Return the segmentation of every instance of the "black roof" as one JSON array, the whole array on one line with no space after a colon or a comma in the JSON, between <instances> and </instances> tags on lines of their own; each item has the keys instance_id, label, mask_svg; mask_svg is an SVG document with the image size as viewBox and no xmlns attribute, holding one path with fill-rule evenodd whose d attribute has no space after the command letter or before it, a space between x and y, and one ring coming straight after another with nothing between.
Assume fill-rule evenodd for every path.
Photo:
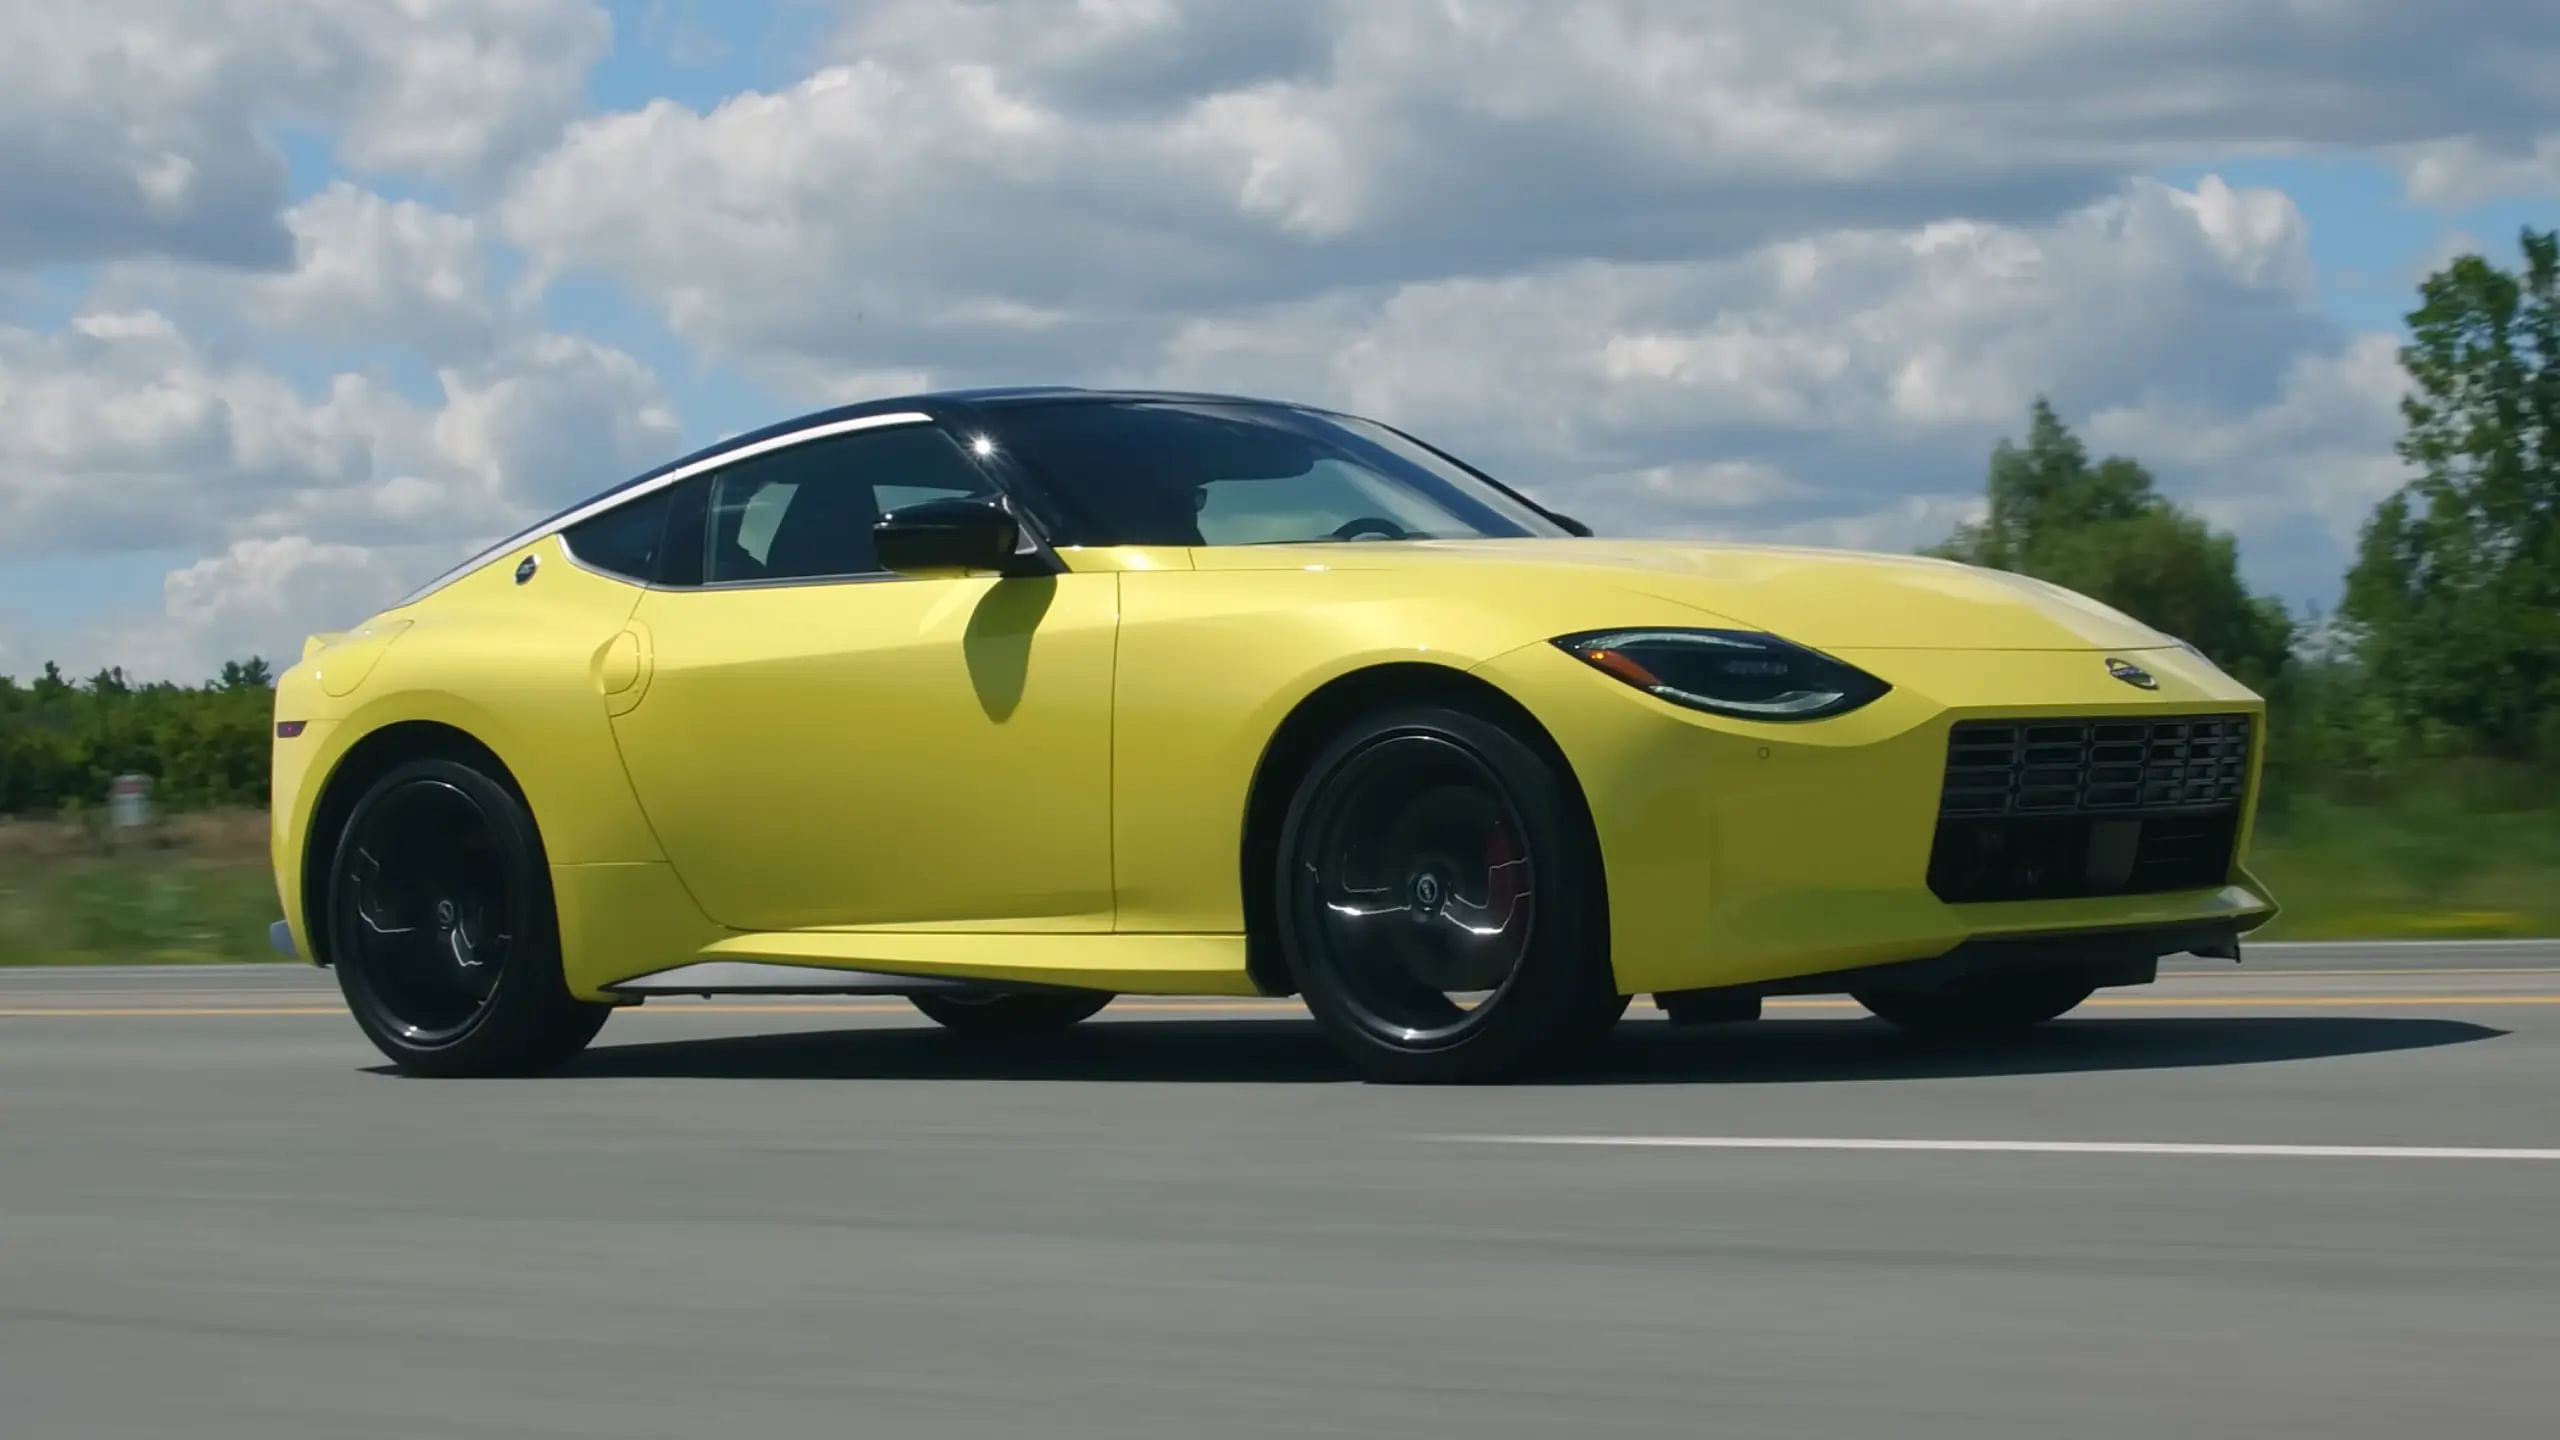
<instances>
[{"instance_id":1,"label":"black roof","mask_svg":"<svg viewBox=\"0 0 2560 1440\"><path fill-rule=\"evenodd\" d=\"M826 424L901 411L918 411L940 418L955 408L998 409L1016 405L1070 402L1158 402L1239 404L1309 408L1271 399L1218 393L1133 389L1095 389L1060 385L997 387L945 390L871 399L798 415L748 432L731 435L587 497L575 509L742 446Z\"/></svg>"},{"instance_id":2,"label":"black roof","mask_svg":"<svg viewBox=\"0 0 2560 1440\"><path fill-rule=\"evenodd\" d=\"M827 424L902 411L916 411L942 421L957 412L996 410L1017 406L1068 403L1171 403L1245 405L1326 414L1325 407L1270 398L1211 392L1117 388L1102 389L1055 385L955 389L877 398L806 413L716 441L586 497L505 539L397 603L408 604L492 557L558 525L583 510L672 473L762 441Z\"/></svg>"}]
</instances>

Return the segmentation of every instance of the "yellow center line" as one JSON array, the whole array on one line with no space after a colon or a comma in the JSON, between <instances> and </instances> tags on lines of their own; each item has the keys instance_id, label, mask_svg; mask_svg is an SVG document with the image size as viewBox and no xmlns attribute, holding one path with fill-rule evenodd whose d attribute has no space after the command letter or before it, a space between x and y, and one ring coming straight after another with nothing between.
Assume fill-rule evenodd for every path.
<instances>
[{"instance_id":1,"label":"yellow center line","mask_svg":"<svg viewBox=\"0 0 2560 1440\"><path fill-rule=\"evenodd\" d=\"M2121 997L2095 998L2077 1008L2155 1009L2159 1008L2250 1009L2373 1007L2446 1008L2560 1005L2560 994L2537 995L2264 995ZM149 1006L26 1007L0 1008L0 1018L237 1017L344 1016L344 1005L179 1007ZM856 1002L796 1003L701 1003L634 1008L643 1015L758 1015L889 1014L907 1011L904 1001ZM1304 1014L1302 1006L1283 1001L1124 1002L1105 1014L1191 1015L1196 1014ZM1774 998L1764 1002L1765 1009L1856 1010L1864 1008L1846 998Z\"/></svg>"}]
</instances>

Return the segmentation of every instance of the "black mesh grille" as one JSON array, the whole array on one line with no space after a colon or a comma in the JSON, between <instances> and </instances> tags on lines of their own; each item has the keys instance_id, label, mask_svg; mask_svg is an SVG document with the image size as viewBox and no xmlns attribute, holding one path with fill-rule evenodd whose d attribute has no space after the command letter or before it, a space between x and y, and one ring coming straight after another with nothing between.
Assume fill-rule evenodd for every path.
<instances>
[{"instance_id":1,"label":"black mesh grille","mask_svg":"<svg viewBox=\"0 0 2560 1440\"><path fill-rule=\"evenodd\" d=\"M1973 721L1953 727L1929 876L1932 891L1951 903L2157 892L2219 885L2229 873L2250 756L2250 720L2244 716L2204 716L2146 720Z\"/></svg>"},{"instance_id":2,"label":"black mesh grille","mask_svg":"<svg viewBox=\"0 0 2560 1440\"><path fill-rule=\"evenodd\" d=\"M2237 804L2247 776L2250 722L2246 716L2214 716L2145 721L1965 722L1952 729L1941 816L2033 814L2202 808Z\"/></svg>"}]
</instances>

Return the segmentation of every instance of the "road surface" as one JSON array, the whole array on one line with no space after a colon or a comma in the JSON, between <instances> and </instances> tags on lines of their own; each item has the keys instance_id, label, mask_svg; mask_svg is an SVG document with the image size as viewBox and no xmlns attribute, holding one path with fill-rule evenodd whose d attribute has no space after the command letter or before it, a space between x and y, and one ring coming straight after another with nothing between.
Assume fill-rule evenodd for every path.
<instances>
[{"instance_id":1,"label":"road surface","mask_svg":"<svg viewBox=\"0 0 2560 1440\"><path fill-rule=\"evenodd\" d=\"M1356 1085L1292 1005L1124 1003L1056 1044L1005 1054L922 1028L898 1002L659 1002L616 1019L572 1071L533 1082L423 1082L385 1074L319 973L292 969L0 972L0 1436L340 1440L350 1437L1504 1437L2551 1436L2560 1418L2560 945L2252 950L2247 965L2193 961L2005 1049L1917 1047L1833 1001L1788 1001L1755 1026L1671 1031L1640 1001L1596 1071L1571 1083L1458 1091Z\"/></svg>"}]
</instances>

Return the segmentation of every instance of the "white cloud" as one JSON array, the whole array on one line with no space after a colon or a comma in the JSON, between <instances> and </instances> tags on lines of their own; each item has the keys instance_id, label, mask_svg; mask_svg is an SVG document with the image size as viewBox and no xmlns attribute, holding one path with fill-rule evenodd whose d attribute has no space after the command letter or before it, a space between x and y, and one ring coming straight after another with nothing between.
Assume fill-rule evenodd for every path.
<instances>
[{"instance_id":1,"label":"white cloud","mask_svg":"<svg viewBox=\"0 0 2560 1440\"><path fill-rule=\"evenodd\" d=\"M0 266L166 255L240 266L288 264L293 240L277 218L285 203L285 164L272 136L277 125L315 125L330 131L338 158L358 168L467 183L485 180L553 137L582 103L584 74L609 41L608 17L588 0L11 0L0 67L0 189Z\"/></svg>"},{"instance_id":2,"label":"white cloud","mask_svg":"<svg viewBox=\"0 0 2560 1440\"><path fill-rule=\"evenodd\" d=\"M1948 222L1900 232L1834 232L1776 244L1729 260L1639 265L1586 262L1496 279L1443 280L1237 312L1180 326L1146 379L1301 394L1456 432L1515 456L1670 465L1715 435L1860 434L1893 444L1953 431L1969 441L2020 416L2039 392L2071 405L2153 391L2211 404L2268 381L2292 353L2327 332L2307 303L2303 224L2277 191L2234 192L2209 176L2193 193L2147 182L2044 227Z\"/></svg>"},{"instance_id":3,"label":"white cloud","mask_svg":"<svg viewBox=\"0 0 2560 1440\"><path fill-rule=\"evenodd\" d=\"M2287 366L2277 394L2264 405L2237 414L2188 401L2105 409L2089 418L2084 436L2094 450L2129 453L2156 470L2165 485L2222 527L2236 532L2260 580L2294 596L2330 590L2374 506L2411 477L2393 449L2400 427L2399 402L2408 389L2394 336L2367 333L2331 350L2306 351Z\"/></svg>"},{"instance_id":4,"label":"white cloud","mask_svg":"<svg viewBox=\"0 0 2560 1440\"><path fill-rule=\"evenodd\" d=\"M2251 154L2509 137L2542 122L2542 78L2560 65L2560 12L2539 4L2484 4L2449 26L2380 0L2254 6L2199 0L2053 4L2016 0L1813 0L1801 5L1533 0L1314 0L1302 5L1116 0L851 3L823 68L799 82L697 111L669 100L584 121L510 189L501 227L549 272L602 270L704 351L772 374L804 367L1007 383L1143 366L1170 330L1269 305L1570 269L1727 261L1795 238L1922 231L1957 249L2081 208L2159 166ZM2208 187L2182 200L2196 215L2182 239L2275 269L2241 277L2268 290L2310 287L2298 216L2281 196ZM1901 401L1913 416L1968 416L1967 378L1914 356ZM1626 363L1715 366L1718 355L1634 349ZM1836 356L1791 358L1816 374Z\"/></svg>"},{"instance_id":5,"label":"white cloud","mask_svg":"<svg viewBox=\"0 0 2560 1440\"><path fill-rule=\"evenodd\" d=\"M627 355L583 340L541 333L510 340L484 359L439 371L440 404L422 408L368 375L339 373L315 396L254 363L196 343L158 312L88 312L52 335L0 327L0 552L125 550L291 534L344 543L453 542L486 535L573 500L672 452L678 430L650 375Z\"/></svg>"},{"instance_id":6,"label":"white cloud","mask_svg":"<svg viewBox=\"0 0 2560 1440\"><path fill-rule=\"evenodd\" d=\"M114 266L98 294L136 304L212 306L264 332L339 345L400 346L437 360L461 361L487 354L522 307L513 300L503 303L491 294L486 251L476 221L411 200L393 201L341 180L282 213L294 246L291 268L259 272L157 260Z\"/></svg>"},{"instance_id":7,"label":"white cloud","mask_svg":"<svg viewBox=\"0 0 2560 1440\"><path fill-rule=\"evenodd\" d=\"M1977 503L1984 450L2042 392L2244 532L2254 570L2321 589L2354 517L2392 477L2388 346L2321 319L2299 211L2279 191L2131 180L2167 166L2340 149L2392 158L2427 204L2551 188L2550 94L2560 93L2560 6L2481 0L2456 23L2395 0L1587 0L1006 0L851 0L806 77L701 109L667 100L576 120L607 23L592 0L16 0L0 84L0 193L45 201L0 207L0 268L119 259L71 324L0 329L0 549L197 544L213 557L174 578L159 622L201 649L373 565L353 555L485 536L666 455L677 430L654 376L627 354L536 323L544 282L610 280L709 361L810 401L973 382L1144 381L1324 399L1407 423L1607 527L1899 547L1934 539ZM318 131L342 166L433 181L432 206L341 183L288 207L277 126ZM313 360L311 345L416 350L434 367L427 391ZM717 7L650 7L641 38L705 54L686 28ZM505 244L525 250L525 279L493 294Z\"/></svg>"},{"instance_id":8,"label":"white cloud","mask_svg":"<svg viewBox=\"0 0 2560 1440\"><path fill-rule=\"evenodd\" d=\"M153 621L108 637L101 649L138 674L213 674L224 660L262 654L279 670L298 657L301 638L315 629L348 626L394 601L408 588L440 568L430 556L316 542L302 535L235 542L221 553L169 574L164 581L162 614Z\"/></svg>"},{"instance_id":9,"label":"white cloud","mask_svg":"<svg viewBox=\"0 0 2560 1440\"><path fill-rule=\"evenodd\" d=\"M2131 450L2222 523L2242 527L2254 575L2294 596L2327 592L2360 516L2393 484L2398 370L2387 338L2345 339L2316 313L2301 216L2280 192L2233 189L2209 177L2188 192L2146 181L2047 226L1944 222L1902 231L1835 232L1786 241L1728 260L1639 265L1586 262L1496 279L1445 280L1236 312L1183 325L1140 381L1294 395L1405 423L1610 533L1669 533L1903 549L1933 542L1978 508L1985 455L2040 393L2089 426L2092 443Z\"/></svg>"},{"instance_id":10,"label":"white cloud","mask_svg":"<svg viewBox=\"0 0 2560 1440\"><path fill-rule=\"evenodd\" d=\"M2515 197L2560 195L2560 131L2536 136L2528 143L2493 145L2470 136L2410 147L2399 156L2407 195L2414 202L2446 209L2463 209L2489 201ZM2552 83L2560 87L2560 75Z\"/></svg>"},{"instance_id":11,"label":"white cloud","mask_svg":"<svg viewBox=\"0 0 2560 1440\"><path fill-rule=\"evenodd\" d=\"M303 535L235 541L211 556L166 574L155 601L35 635L14 649L0 633L0 674L25 674L53 659L72 677L120 666L133 679L199 682L218 673L223 662L258 655L279 671L299 656L301 640L314 631L344 628L377 611L451 563L452 556L439 546L368 547L318 542Z\"/></svg>"}]
</instances>

